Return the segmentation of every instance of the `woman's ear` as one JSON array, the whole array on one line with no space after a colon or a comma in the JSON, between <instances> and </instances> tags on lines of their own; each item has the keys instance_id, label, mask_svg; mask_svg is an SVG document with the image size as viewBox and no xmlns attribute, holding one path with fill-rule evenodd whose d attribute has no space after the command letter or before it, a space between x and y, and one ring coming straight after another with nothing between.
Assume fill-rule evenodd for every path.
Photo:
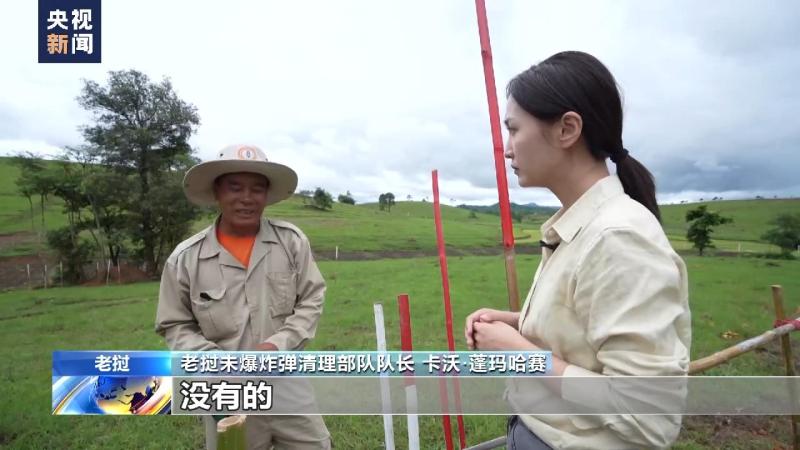
<instances>
[{"instance_id":1,"label":"woman's ear","mask_svg":"<svg viewBox=\"0 0 800 450\"><path fill-rule=\"evenodd\" d=\"M573 111L570 111L563 114L557 123L559 133L557 137L560 148L570 148L580 139L582 131L582 117L577 113Z\"/></svg>"}]
</instances>

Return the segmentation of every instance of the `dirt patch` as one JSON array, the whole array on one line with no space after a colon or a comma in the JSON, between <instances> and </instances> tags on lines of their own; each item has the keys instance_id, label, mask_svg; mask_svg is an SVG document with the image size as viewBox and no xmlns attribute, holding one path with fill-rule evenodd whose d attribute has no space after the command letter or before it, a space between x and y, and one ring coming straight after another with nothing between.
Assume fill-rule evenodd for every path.
<instances>
[{"instance_id":1,"label":"dirt patch","mask_svg":"<svg viewBox=\"0 0 800 450\"><path fill-rule=\"evenodd\" d=\"M141 268L135 265L121 262L118 267L112 266L109 273L106 272L106 268L102 267L95 277L83 283L82 286L98 286L105 285L134 283L152 280Z\"/></svg>"},{"instance_id":2,"label":"dirt patch","mask_svg":"<svg viewBox=\"0 0 800 450\"><path fill-rule=\"evenodd\" d=\"M0 289L10 289L24 287L30 287L35 288L44 286L44 269L46 265L49 273L55 267L53 261L44 256L34 255L24 255L22 256L0 257ZM52 283L48 280L48 285Z\"/></svg>"},{"instance_id":3,"label":"dirt patch","mask_svg":"<svg viewBox=\"0 0 800 450\"><path fill-rule=\"evenodd\" d=\"M685 438L690 437L696 442L716 448L739 448L756 449L771 448L775 450L792 448L790 444L791 435L790 420L789 416L684 416L681 437Z\"/></svg>"}]
</instances>

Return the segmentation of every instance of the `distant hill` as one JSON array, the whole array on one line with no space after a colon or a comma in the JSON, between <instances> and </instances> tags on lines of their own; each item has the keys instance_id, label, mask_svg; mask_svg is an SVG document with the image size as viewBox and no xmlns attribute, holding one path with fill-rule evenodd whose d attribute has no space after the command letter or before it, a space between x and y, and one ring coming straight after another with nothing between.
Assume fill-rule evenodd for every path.
<instances>
[{"instance_id":1,"label":"distant hill","mask_svg":"<svg viewBox=\"0 0 800 450\"><path fill-rule=\"evenodd\" d=\"M550 215L556 212L559 208L555 207L540 206L535 203L519 204L511 203L512 212L522 214L523 216L532 215ZM465 205L467 204L458 205L459 208L490 214L499 215L499 203L491 205Z\"/></svg>"},{"instance_id":2,"label":"distant hill","mask_svg":"<svg viewBox=\"0 0 800 450\"><path fill-rule=\"evenodd\" d=\"M321 211L306 205L302 197L295 195L291 199L267 208L266 216L288 220L300 226L310 239L315 251L333 251L337 246L342 251L371 251L398 252L436 249L433 219L433 206L430 202L400 201L390 211L380 211L376 203L349 205L334 203L333 210ZM733 219L733 223L717 227L712 237L721 250L736 250L739 246L748 251L765 251L771 248L761 242L761 236L770 227L769 222L780 213L800 214L800 199L754 199L713 201L675 205L661 205L662 225L676 248L687 249L691 247L685 238L686 230L685 216L687 211L701 204L707 204L709 208ZM15 181L19 174L19 169L11 163L10 158L0 158L0 256L6 256L32 253L37 234L42 228L38 198L33 199L33 220L31 220L31 204L18 191ZM499 204L486 206L474 205L442 206L444 232L448 247L467 249L497 247L501 241ZM555 213L558 208L529 204L511 204L514 212L523 216L522 222L515 221L515 235L519 242L535 244L538 240L539 226L548 217ZM44 230L51 230L67 224L62 202L52 196L45 205ZM195 224L194 230L201 229L210 223L212 217L204 217Z\"/></svg>"}]
</instances>

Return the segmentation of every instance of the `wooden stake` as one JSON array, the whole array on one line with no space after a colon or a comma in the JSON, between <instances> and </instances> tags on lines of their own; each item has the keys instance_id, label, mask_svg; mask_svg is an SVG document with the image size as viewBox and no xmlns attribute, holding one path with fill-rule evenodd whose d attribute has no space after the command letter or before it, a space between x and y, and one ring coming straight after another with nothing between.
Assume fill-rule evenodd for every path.
<instances>
[{"instance_id":1,"label":"wooden stake","mask_svg":"<svg viewBox=\"0 0 800 450\"><path fill-rule=\"evenodd\" d=\"M60 261L59 264L60 282L60 286L63 287L63 261Z\"/></svg>"},{"instance_id":2,"label":"wooden stake","mask_svg":"<svg viewBox=\"0 0 800 450\"><path fill-rule=\"evenodd\" d=\"M119 259L117 263L118 280L118 284L121 284L121 265Z\"/></svg>"},{"instance_id":3,"label":"wooden stake","mask_svg":"<svg viewBox=\"0 0 800 450\"><path fill-rule=\"evenodd\" d=\"M45 263L43 270L43 276L44 288L47 289L47 266Z\"/></svg>"},{"instance_id":4,"label":"wooden stake","mask_svg":"<svg viewBox=\"0 0 800 450\"><path fill-rule=\"evenodd\" d=\"M30 268L30 263L26 264L27 275L28 281L28 285L29 289L32 289L32 284Z\"/></svg>"},{"instance_id":5,"label":"wooden stake","mask_svg":"<svg viewBox=\"0 0 800 450\"><path fill-rule=\"evenodd\" d=\"M706 357L690 362L689 369L689 374L692 375L700 373L722 364L735 357L759 347L763 346L779 337L790 333L796 330L792 324L788 324L768 331L760 335L746 340Z\"/></svg>"},{"instance_id":6,"label":"wooden stake","mask_svg":"<svg viewBox=\"0 0 800 450\"><path fill-rule=\"evenodd\" d=\"M335 260L338 260L339 248L337 245L335 248Z\"/></svg>"},{"instance_id":7,"label":"wooden stake","mask_svg":"<svg viewBox=\"0 0 800 450\"><path fill-rule=\"evenodd\" d=\"M111 266L111 259L107 260L106 282L106 285L109 285L110 274Z\"/></svg>"},{"instance_id":8,"label":"wooden stake","mask_svg":"<svg viewBox=\"0 0 800 450\"><path fill-rule=\"evenodd\" d=\"M781 343L785 366L787 376L795 376L795 371L794 362L791 345L790 336L787 334L781 337ZM771 287L776 319L780 321L786 318L783 301L783 289L780 285L772 285ZM800 416L796 415L791 415L791 422L793 441L793 446L794 450L800 450L800 436L798 433L798 422L800 422ZM793 400L797 401L798 396L793 388L794 384L790 383L790 395Z\"/></svg>"},{"instance_id":9,"label":"wooden stake","mask_svg":"<svg viewBox=\"0 0 800 450\"><path fill-rule=\"evenodd\" d=\"M246 416L242 415L236 415L223 418L217 424L217 450L246 450L246 437L245 430Z\"/></svg>"}]
</instances>

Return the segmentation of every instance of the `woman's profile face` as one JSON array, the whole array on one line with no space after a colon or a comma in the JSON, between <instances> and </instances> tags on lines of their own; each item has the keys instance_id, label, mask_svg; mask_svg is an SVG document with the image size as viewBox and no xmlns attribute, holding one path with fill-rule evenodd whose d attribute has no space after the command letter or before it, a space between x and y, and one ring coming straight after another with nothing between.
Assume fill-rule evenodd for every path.
<instances>
[{"instance_id":1,"label":"woman's profile face","mask_svg":"<svg viewBox=\"0 0 800 450\"><path fill-rule=\"evenodd\" d=\"M563 152L551 144L548 138L553 126L534 117L519 106L513 97L508 97L505 123L508 130L508 138L505 150L505 157L510 160L513 169L518 178L518 182L521 187L548 187L554 176L558 176L558 166L563 157Z\"/></svg>"}]
</instances>

